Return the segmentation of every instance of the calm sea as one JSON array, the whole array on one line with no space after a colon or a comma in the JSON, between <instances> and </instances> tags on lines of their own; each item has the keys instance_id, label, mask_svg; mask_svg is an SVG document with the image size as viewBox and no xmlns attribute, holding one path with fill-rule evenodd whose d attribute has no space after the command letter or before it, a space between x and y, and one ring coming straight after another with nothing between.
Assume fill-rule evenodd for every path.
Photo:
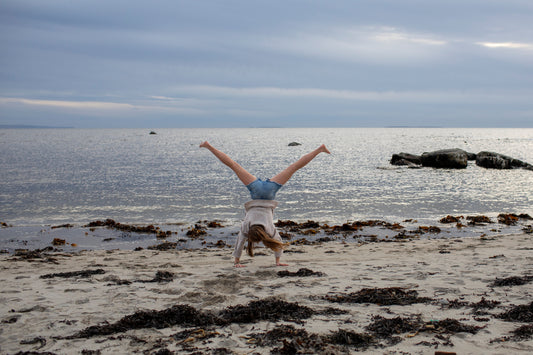
<instances>
[{"instance_id":1,"label":"calm sea","mask_svg":"<svg viewBox=\"0 0 533 355\"><path fill-rule=\"evenodd\" d=\"M0 130L0 221L13 226L9 235L25 234L24 228L64 224L82 225L94 220L111 218L122 223L143 224L173 224L218 219L230 225L237 224L243 215L242 206L249 198L249 193L231 171L206 150L197 147L205 139L229 155L257 177L269 178L303 155L325 142L332 155L321 154L305 168L296 173L277 195L280 205L276 211L276 218L303 221L310 219L330 223L367 219L383 219L393 222L413 218L430 223L448 214L482 214L493 216L503 212L528 213L533 215L533 172L525 170L489 170L478 167L472 161L465 170L412 169L393 167L388 163L393 153L404 152L419 154L423 152L447 148L460 148L473 153L486 150L502 153L533 164L533 129L333 128L292 129L158 129L153 136L145 129L48 129ZM301 146L287 146L292 141L299 142Z\"/></svg>"}]
</instances>

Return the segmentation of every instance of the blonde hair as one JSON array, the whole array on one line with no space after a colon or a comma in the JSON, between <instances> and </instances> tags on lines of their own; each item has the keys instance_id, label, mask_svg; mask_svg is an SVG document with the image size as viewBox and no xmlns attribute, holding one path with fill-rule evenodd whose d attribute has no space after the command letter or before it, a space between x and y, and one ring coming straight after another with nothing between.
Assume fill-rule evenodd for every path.
<instances>
[{"instance_id":1,"label":"blonde hair","mask_svg":"<svg viewBox=\"0 0 533 355\"><path fill-rule=\"evenodd\" d=\"M284 249L288 245L279 241L274 239L268 235L262 225L252 225L248 231L248 235L247 251L248 255L252 257L254 256L253 247L254 243L262 242L265 246L276 252Z\"/></svg>"}]
</instances>

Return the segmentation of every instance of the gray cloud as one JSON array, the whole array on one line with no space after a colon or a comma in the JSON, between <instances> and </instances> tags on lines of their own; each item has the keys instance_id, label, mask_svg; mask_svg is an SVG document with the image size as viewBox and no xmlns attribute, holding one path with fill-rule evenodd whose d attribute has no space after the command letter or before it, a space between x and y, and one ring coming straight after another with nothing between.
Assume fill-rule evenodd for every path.
<instances>
[{"instance_id":1,"label":"gray cloud","mask_svg":"<svg viewBox=\"0 0 533 355\"><path fill-rule=\"evenodd\" d=\"M274 125L299 126L323 126L420 125L428 121L443 125L492 126L532 126L533 58L533 6L530 1L469 0L440 2L410 1L279 1L261 2L239 1L90 1L86 2L5 0L0 5L0 124L21 123L86 127L95 126L257 126L266 119Z\"/></svg>"}]
</instances>

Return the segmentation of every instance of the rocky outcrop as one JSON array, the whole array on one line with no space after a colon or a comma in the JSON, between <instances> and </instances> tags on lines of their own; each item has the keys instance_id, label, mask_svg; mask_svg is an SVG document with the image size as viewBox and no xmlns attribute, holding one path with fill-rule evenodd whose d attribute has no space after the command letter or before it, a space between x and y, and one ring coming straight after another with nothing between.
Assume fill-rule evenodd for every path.
<instances>
[{"instance_id":1,"label":"rocky outcrop","mask_svg":"<svg viewBox=\"0 0 533 355\"><path fill-rule=\"evenodd\" d=\"M393 154L392 158L391 158L390 162L392 165L405 166L421 165L422 163L420 157L420 156L402 152L398 154Z\"/></svg>"},{"instance_id":2,"label":"rocky outcrop","mask_svg":"<svg viewBox=\"0 0 533 355\"><path fill-rule=\"evenodd\" d=\"M476 165L489 169L508 169L521 168L533 171L533 165L527 163L502 154L491 152L483 151L476 154L467 152L461 149L447 149L430 152L425 152L420 156L402 152L397 154L393 154L389 164L400 166L417 167L423 166L428 167L454 169L466 169L468 161L475 160Z\"/></svg>"},{"instance_id":3,"label":"rocky outcrop","mask_svg":"<svg viewBox=\"0 0 533 355\"><path fill-rule=\"evenodd\" d=\"M491 169L505 169L524 168L529 170L533 170L533 166L520 160L501 154L492 152L483 151L477 154L476 161L476 165L486 168Z\"/></svg>"},{"instance_id":4,"label":"rocky outcrop","mask_svg":"<svg viewBox=\"0 0 533 355\"><path fill-rule=\"evenodd\" d=\"M456 169L463 169L467 167L468 155L466 151L459 149L446 149L430 152L426 152L421 155L422 166L429 167L439 168Z\"/></svg>"}]
</instances>

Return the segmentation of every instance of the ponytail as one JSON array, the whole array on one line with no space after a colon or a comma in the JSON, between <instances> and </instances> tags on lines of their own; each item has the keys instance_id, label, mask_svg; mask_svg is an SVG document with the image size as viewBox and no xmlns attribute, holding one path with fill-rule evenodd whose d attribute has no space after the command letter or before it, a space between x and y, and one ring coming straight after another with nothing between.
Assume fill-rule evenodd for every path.
<instances>
[{"instance_id":1,"label":"ponytail","mask_svg":"<svg viewBox=\"0 0 533 355\"><path fill-rule=\"evenodd\" d=\"M262 242L265 246L276 252L283 250L287 245L287 244L280 241L274 239L268 235L262 225L252 225L249 230L248 235L247 251L248 255L252 257L254 256L253 247L254 243Z\"/></svg>"}]
</instances>

